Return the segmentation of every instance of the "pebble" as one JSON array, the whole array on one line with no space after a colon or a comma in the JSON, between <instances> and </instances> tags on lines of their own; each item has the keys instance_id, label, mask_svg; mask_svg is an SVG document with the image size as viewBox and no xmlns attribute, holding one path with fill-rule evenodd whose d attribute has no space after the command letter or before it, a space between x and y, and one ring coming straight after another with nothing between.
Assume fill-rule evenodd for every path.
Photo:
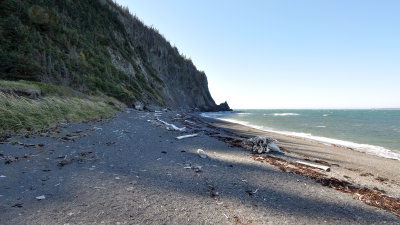
<instances>
[{"instance_id":1,"label":"pebble","mask_svg":"<svg viewBox=\"0 0 400 225\"><path fill-rule=\"evenodd\" d=\"M199 157L203 158L207 158L207 155L205 151L201 149L198 149L197 152L199 156Z\"/></svg>"},{"instance_id":2,"label":"pebble","mask_svg":"<svg viewBox=\"0 0 400 225\"><path fill-rule=\"evenodd\" d=\"M39 196L37 196L36 199L39 200L44 200L45 198L45 196L43 195Z\"/></svg>"}]
</instances>

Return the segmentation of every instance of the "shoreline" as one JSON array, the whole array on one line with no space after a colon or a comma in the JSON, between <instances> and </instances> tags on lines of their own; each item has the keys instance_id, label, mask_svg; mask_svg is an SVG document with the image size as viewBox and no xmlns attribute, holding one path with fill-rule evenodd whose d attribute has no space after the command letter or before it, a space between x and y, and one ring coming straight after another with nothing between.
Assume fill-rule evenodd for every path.
<instances>
[{"instance_id":1,"label":"shoreline","mask_svg":"<svg viewBox=\"0 0 400 225\"><path fill-rule=\"evenodd\" d=\"M306 139L301 137L296 137L271 131L267 131L221 119L204 117L200 114L197 116L206 122L217 128L226 130L238 136L248 138L254 136L268 136L277 140L276 144L285 152L284 159L291 161L299 159L322 162L331 165L332 170L328 175L336 178L343 179L351 183L366 187L373 189L383 190L388 195L396 198L400 198L400 174L397 172L400 167L400 161L396 159L392 159L365 153L352 148L332 144L328 144L315 140Z\"/></svg>"},{"instance_id":2,"label":"shoreline","mask_svg":"<svg viewBox=\"0 0 400 225\"><path fill-rule=\"evenodd\" d=\"M389 159L400 160L400 153L382 146L370 144L356 143L356 142L337 139L328 137L313 135L308 133L304 133L291 131L282 131L270 129L258 125L254 125L247 122L233 119L215 118L217 117L208 116L204 113L201 113L200 116L206 118L217 119L231 123L237 124L248 127L254 129L265 131L265 132L278 134L309 141L315 141L319 143L337 147L345 148L350 150L357 151L363 153Z\"/></svg>"}]
</instances>

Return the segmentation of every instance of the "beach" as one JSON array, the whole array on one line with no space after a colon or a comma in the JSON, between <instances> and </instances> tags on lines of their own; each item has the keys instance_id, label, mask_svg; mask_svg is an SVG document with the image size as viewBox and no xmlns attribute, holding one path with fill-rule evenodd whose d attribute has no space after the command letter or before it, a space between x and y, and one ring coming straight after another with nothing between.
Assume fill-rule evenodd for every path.
<instances>
[{"instance_id":1,"label":"beach","mask_svg":"<svg viewBox=\"0 0 400 225\"><path fill-rule=\"evenodd\" d=\"M390 195L397 198L400 198L400 174L398 170L400 167L400 161L395 159L390 159L368 154L354 150L350 148L325 143L298 137L289 136L257 129L234 123L206 118L204 119L214 126L225 129L239 135L251 137L252 136L268 136L278 140L277 144L287 151L284 157L289 160L302 160L306 159L315 161L320 160L328 163L332 168L331 176L345 179L353 183L373 188L378 188L384 190Z\"/></svg>"},{"instance_id":2,"label":"beach","mask_svg":"<svg viewBox=\"0 0 400 225\"><path fill-rule=\"evenodd\" d=\"M395 203L400 196L400 179L398 171L400 161L383 158L340 147L264 131L216 119L202 117L197 113L169 112L145 112L129 109L108 120L78 124L66 123L51 131L28 137L13 137L6 140L0 145L0 224L323 224L400 224L399 211L392 207L377 207L380 203L366 202L377 196L382 203ZM266 135L276 139L283 153L254 155L242 145L242 140L259 135ZM300 165L297 161L327 166L331 169L326 171ZM340 180L350 191L342 190L335 186ZM206 152L206 157L199 157L199 148ZM186 138L176 139L185 135L193 135ZM360 193L361 189L371 191Z\"/></svg>"}]
</instances>

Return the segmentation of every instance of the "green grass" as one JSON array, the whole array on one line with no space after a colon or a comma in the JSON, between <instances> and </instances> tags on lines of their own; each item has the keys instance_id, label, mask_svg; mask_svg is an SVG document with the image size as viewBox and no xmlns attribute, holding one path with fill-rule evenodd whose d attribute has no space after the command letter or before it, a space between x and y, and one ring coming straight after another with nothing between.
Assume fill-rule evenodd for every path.
<instances>
[{"instance_id":1,"label":"green grass","mask_svg":"<svg viewBox=\"0 0 400 225\"><path fill-rule=\"evenodd\" d=\"M32 82L21 81L19 82L4 80L0 80L0 89L3 90L31 90L40 91L40 87L39 87L36 85L32 84Z\"/></svg>"},{"instance_id":2,"label":"green grass","mask_svg":"<svg viewBox=\"0 0 400 225\"><path fill-rule=\"evenodd\" d=\"M30 82L22 81L16 82L0 80L0 89L3 88L23 90L32 90L39 91L45 96L37 99L31 99L27 97L17 95L11 92L4 92L0 91L0 136L5 136L17 134L35 133L55 126L60 122L64 121L73 122L79 122L98 119L113 116L118 109L118 101L109 97L97 96L83 96L79 97L78 94L73 95L74 91L70 88L57 86L36 82ZM112 101L114 105L107 104Z\"/></svg>"}]
</instances>

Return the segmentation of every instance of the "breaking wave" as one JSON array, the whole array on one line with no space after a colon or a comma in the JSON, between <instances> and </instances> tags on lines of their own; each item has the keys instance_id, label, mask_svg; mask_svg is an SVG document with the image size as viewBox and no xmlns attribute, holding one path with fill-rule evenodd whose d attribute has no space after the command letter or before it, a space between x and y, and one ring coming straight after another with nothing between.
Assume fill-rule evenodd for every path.
<instances>
[{"instance_id":1,"label":"breaking wave","mask_svg":"<svg viewBox=\"0 0 400 225\"><path fill-rule=\"evenodd\" d=\"M293 113L274 113L270 115L277 116L297 116L301 114Z\"/></svg>"}]
</instances>

